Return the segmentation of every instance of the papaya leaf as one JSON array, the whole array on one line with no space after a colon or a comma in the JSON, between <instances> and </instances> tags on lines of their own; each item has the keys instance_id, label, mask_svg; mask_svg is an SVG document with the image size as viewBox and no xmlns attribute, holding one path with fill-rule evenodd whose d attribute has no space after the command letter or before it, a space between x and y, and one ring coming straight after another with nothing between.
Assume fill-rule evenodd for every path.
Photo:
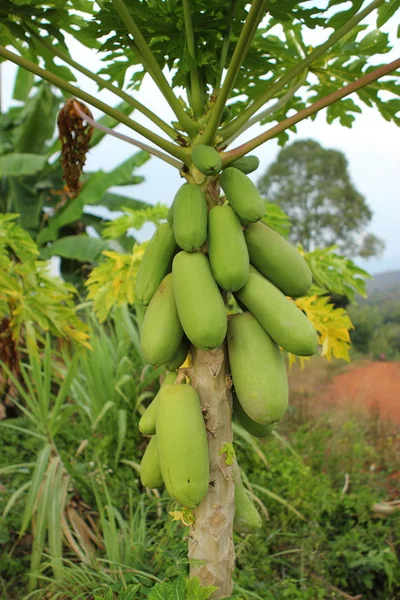
<instances>
[{"instance_id":1,"label":"papaya leaf","mask_svg":"<svg viewBox=\"0 0 400 600\"><path fill-rule=\"evenodd\" d=\"M107 223L104 228L103 237L110 239L116 239L127 233L129 229L139 230L147 223L152 223L157 226L163 221L167 220L168 207L162 204L157 204L154 206L148 206L146 209L134 210L125 206L122 208L127 214Z\"/></svg>"},{"instance_id":2,"label":"papaya leaf","mask_svg":"<svg viewBox=\"0 0 400 600\"><path fill-rule=\"evenodd\" d=\"M34 75L30 72L22 68L18 68L13 93L13 99L18 100L22 102L26 102L28 98L34 82Z\"/></svg>"}]
</instances>

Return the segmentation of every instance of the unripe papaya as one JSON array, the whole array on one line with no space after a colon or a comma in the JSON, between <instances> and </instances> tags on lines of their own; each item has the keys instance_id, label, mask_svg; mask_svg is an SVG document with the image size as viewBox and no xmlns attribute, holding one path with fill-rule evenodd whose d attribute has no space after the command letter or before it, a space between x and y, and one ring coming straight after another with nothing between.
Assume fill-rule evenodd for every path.
<instances>
[{"instance_id":1,"label":"unripe papaya","mask_svg":"<svg viewBox=\"0 0 400 600\"><path fill-rule=\"evenodd\" d=\"M152 298L145 314L141 331L141 347L145 358L150 364L157 365L163 364L170 360L178 350L183 338L183 329L179 319L174 296L173 288L172 273L169 273L163 280Z\"/></svg>"},{"instance_id":2,"label":"unripe papaya","mask_svg":"<svg viewBox=\"0 0 400 600\"><path fill-rule=\"evenodd\" d=\"M238 468L236 468L235 471L234 493L235 503L235 513L233 527L234 533L246 533L244 534L254 533L260 529L262 525L262 520L260 515L251 500L246 490L243 485Z\"/></svg>"},{"instance_id":3,"label":"unripe papaya","mask_svg":"<svg viewBox=\"0 0 400 600\"><path fill-rule=\"evenodd\" d=\"M184 250L191 252L201 247L205 243L207 232L207 207L205 197L200 188L196 185L187 183L180 187L174 199L173 206L173 225L175 238L178 245Z\"/></svg>"},{"instance_id":4,"label":"unripe papaya","mask_svg":"<svg viewBox=\"0 0 400 600\"><path fill-rule=\"evenodd\" d=\"M187 508L196 508L207 494L209 482L209 462L206 429L204 423L200 401L196 391L191 385L178 385L166 385L161 388L157 414L157 444L161 471L166 488L170 496Z\"/></svg>"},{"instance_id":5,"label":"unripe papaya","mask_svg":"<svg viewBox=\"0 0 400 600\"><path fill-rule=\"evenodd\" d=\"M137 274L135 286L135 300L143 305L147 306L164 277L171 269L172 260L177 248L172 226L168 223L163 223L157 229L150 241L145 251Z\"/></svg>"},{"instance_id":6,"label":"unripe papaya","mask_svg":"<svg viewBox=\"0 0 400 600\"><path fill-rule=\"evenodd\" d=\"M250 224L246 229L244 234L247 245L251 263L257 270L276 286L287 296L298 297L306 294L312 283L312 273L307 263L295 247L275 231L263 223L259 222Z\"/></svg>"},{"instance_id":7,"label":"unripe papaya","mask_svg":"<svg viewBox=\"0 0 400 600\"><path fill-rule=\"evenodd\" d=\"M153 436L147 446L140 465L140 478L143 486L152 489L162 487L164 484L160 468L157 445L156 436Z\"/></svg>"},{"instance_id":8,"label":"unripe papaya","mask_svg":"<svg viewBox=\"0 0 400 600\"><path fill-rule=\"evenodd\" d=\"M316 353L318 345L318 336L312 324L301 310L275 286L251 266L249 277L244 287L236 293L239 299L253 314L275 342L287 351L300 356L310 356Z\"/></svg>"},{"instance_id":9,"label":"unripe papaya","mask_svg":"<svg viewBox=\"0 0 400 600\"><path fill-rule=\"evenodd\" d=\"M239 219L232 208L227 205L213 207L209 214L208 239L208 246L209 258L213 274L219 286L228 291L235 291L241 289L247 280L249 272L249 256L242 229Z\"/></svg>"},{"instance_id":10,"label":"unripe papaya","mask_svg":"<svg viewBox=\"0 0 400 600\"><path fill-rule=\"evenodd\" d=\"M138 427L140 432L144 435L154 435L156 432L156 418L158 402L159 399L160 389L158 392L150 404L146 409L139 421ZM160 390L163 386L170 384L175 384L177 373L173 371L167 374L162 384Z\"/></svg>"},{"instance_id":11,"label":"unripe papaya","mask_svg":"<svg viewBox=\"0 0 400 600\"><path fill-rule=\"evenodd\" d=\"M236 160L232 162L229 166L238 169L245 174L249 174L255 171L259 166L259 162L260 162L258 157L254 155L248 155Z\"/></svg>"},{"instance_id":12,"label":"unripe papaya","mask_svg":"<svg viewBox=\"0 0 400 600\"><path fill-rule=\"evenodd\" d=\"M221 171L222 167L222 160L217 150L213 147L199 144L193 147L192 154L192 160L196 168L202 173L206 175L216 175Z\"/></svg>"},{"instance_id":13,"label":"unripe papaya","mask_svg":"<svg viewBox=\"0 0 400 600\"><path fill-rule=\"evenodd\" d=\"M190 345L189 340L184 336L182 341L178 349L174 355L170 360L166 362L165 366L168 371L174 371L180 367L185 361L187 357L189 351Z\"/></svg>"},{"instance_id":14,"label":"unripe papaya","mask_svg":"<svg viewBox=\"0 0 400 600\"><path fill-rule=\"evenodd\" d=\"M247 312L230 316L228 324L228 353L230 366L235 392L243 409L250 418L257 423L264 425L269 425L283 418L288 404L288 384L284 358L279 348L251 313Z\"/></svg>"},{"instance_id":15,"label":"unripe papaya","mask_svg":"<svg viewBox=\"0 0 400 600\"><path fill-rule=\"evenodd\" d=\"M180 320L186 335L193 344L202 350L209 350L220 346L225 338L227 327L227 320L225 306L220 292L212 274L209 262L205 255L198 252L193 253L181 252L175 256L173 263L173 286L176 303Z\"/></svg>"},{"instance_id":16,"label":"unripe papaya","mask_svg":"<svg viewBox=\"0 0 400 600\"><path fill-rule=\"evenodd\" d=\"M239 170L233 167L229 167L221 172L219 179L221 186L229 202L236 213L243 222L254 222L259 220L265 215L265 205L254 183L243 173Z\"/></svg>"},{"instance_id":17,"label":"unripe papaya","mask_svg":"<svg viewBox=\"0 0 400 600\"><path fill-rule=\"evenodd\" d=\"M263 425L251 419L244 410L241 405L237 397L236 393L232 393L233 401L233 411L237 419L242 427L249 433L254 436L259 438L263 438L269 436L274 429L274 425Z\"/></svg>"}]
</instances>

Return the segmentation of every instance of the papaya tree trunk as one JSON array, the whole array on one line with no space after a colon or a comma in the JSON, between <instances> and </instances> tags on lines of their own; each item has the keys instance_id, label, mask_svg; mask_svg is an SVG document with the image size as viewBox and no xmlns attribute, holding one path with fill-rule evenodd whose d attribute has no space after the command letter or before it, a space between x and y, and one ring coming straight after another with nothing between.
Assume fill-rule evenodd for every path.
<instances>
[{"instance_id":1,"label":"papaya tree trunk","mask_svg":"<svg viewBox=\"0 0 400 600\"><path fill-rule=\"evenodd\" d=\"M210 597L214 600L230 597L232 592L232 574L234 566L233 526L234 512L234 487L232 466L226 464L227 453L220 453L226 444L232 444L232 409L231 386L228 370L227 350L225 345L211 351L204 351L191 347L192 361L191 382L199 394L207 430L210 466L210 484L207 496L194 512L196 521L190 532L188 557L192 561L197 561L191 566L190 576L199 578L202 586L213 585L219 589Z\"/></svg>"}]
</instances>

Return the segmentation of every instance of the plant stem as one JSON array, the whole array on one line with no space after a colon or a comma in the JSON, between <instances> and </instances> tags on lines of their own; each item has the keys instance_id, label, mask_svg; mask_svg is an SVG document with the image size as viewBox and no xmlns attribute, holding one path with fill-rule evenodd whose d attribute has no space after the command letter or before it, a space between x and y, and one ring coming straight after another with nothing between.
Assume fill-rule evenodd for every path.
<instances>
[{"instance_id":1,"label":"plant stem","mask_svg":"<svg viewBox=\"0 0 400 600\"><path fill-rule=\"evenodd\" d=\"M237 4L237 0L232 0L228 23L226 31L224 35L220 58L220 72L219 81L215 89L219 89L221 84L223 73L225 66L228 52L229 48L231 35L232 31L233 21Z\"/></svg>"},{"instance_id":2,"label":"plant stem","mask_svg":"<svg viewBox=\"0 0 400 600\"><path fill-rule=\"evenodd\" d=\"M157 126L162 130L172 139L176 141L179 135L179 133L149 109L141 103L133 98L128 94L100 76L86 68L71 58L67 53L62 51L47 41L32 30L31 33L39 45L44 47L53 54L98 84L100 88L104 88L110 91L147 117Z\"/></svg>"},{"instance_id":3,"label":"plant stem","mask_svg":"<svg viewBox=\"0 0 400 600\"><path fill-rule=\"evenodd\" d=\"M74 108L81 118L86 121L95 128L106 133L129 143L145 151L179 169L182 167L182 163L165 153L146 144L115 131L97 122L81 110L77 102L74 102Z\"/></svg>"},{"instance_id":4,"label":"plant stem","mask_svg":"<svg viewBox=\"0 0 400 600\"><path fill-rule=\"evenodd\" d=\"M296 84L291 88L276 102L271 106L260 113L256 114L251 118L228 140L223 145L229 145L240 135L245 131L255 124L259 122L278 111L282 107L290 101L295 94L298 89L304 84L307 78L308 72L307 70Z\"/></svg>"},{"instance_id":5,"label":"plant stem","mask_svg":"<svg viewBox=\"0 0 400 600\"><path fill-rule=\"evenodd\" d=\"M224 107L233 87L253 36L255 32L254 27L259 21L261 12L264 6L264 0L253 0L252 4L241 32L232 57L227 72L224 82L221 89L218 93L215 104L210 113L210 118L201 139L201 143L205 144L209 144L213 141L219 125Z\"/></svg>"},{"instance_id":6,"label":"plant stem","mask_svg":"<svg viewBox=\"0 0 400 600\"><path fill-rule=\"evenodd\" d=\"M315 102L308 107L300 111L293 116L285 119L280 123L246 143L228 152L222 154L223 164L224 166L241 157L282 132L299 122L356 91L382 77L400 68L400 58L388 64L376 69L350 84L334 92Z\"/></svg>"},{"instance_id":7,"label":"plant stem","mask_svg":"<svg viewBox=\"0 0 400 600\"><path fill-rule=\"evenodd\" d=\"M135 44L149 69L149 73L161 91L177 118L183 129L191 135L197 134L197 125L184 110L165 77L153 53L147 43L130 12L126 6L123 0L112 0L113 5L130 34L134 37Z\"/></svg>"},{"instance_id":8,"label":"plant stem","mask_svg":"<svg viewBox=\"0 0 400 600\"><path fill-rule=\"evenodd\" d=\"M8 50L0 45L0 56L13 62L63 90L95 107L119 121L149 140L173 156L186 164L189 160L188 153L182 148L164 139L145 127L137 123L119 111L113 108L89 94L47 70L40 67L31 61Z\"/></svg>"},{"instance_id":9,"label":"plant stem","mask_svg":"<svg viewBox=\"0 0 400 600\"><path fill-rule=\"evenodd\" d=\"M195 115L198 117L204 113L204 103L202 99L202 94L198 70L197 68L191 68L190 73L191 99L191 105ZM185 28L186 37L188 52L193 62L196 62L196 52L192 21L190 0L183 0L183 8Z\"/></svg>"},{"instance_id":10,"label":"plant stem","mask_svg":"<svg viewBox=\"0 0 400 600\"><path fill-rule=\"evenodd\" d=\"M231 138L247 121L253 115L267 102L271 99L288 83L289 83L306 68L319 58L330 48L352 30L356 25L376 8L383 4L384 0L374 0L371 4L348 20L345 24L332 34L325 43L314 49L314 51L301 61L273 84L268 90L257 99L233 121L221 129L220 133L223 139Z\"/></svg>"},{"instance_id":11,"label":"plant stem","mask_svg":"<svg viewBox=\"0 0 400 600\"><path fill-rule=\"evenodd\" d=\"M191 382L199 394L207 428L210 466L210 484L208 494L198 508L194 511L196 522L190 533L188 555L190 560L201 561L201 564L192 564L190 570L190 577L199 577L201 586L214 585L219 589L210 597L214 600L230 597L232 592L232 573L234 565L233 522L235 509L234 504L234 485L232 467L225 464L225 454L218 454L225 443L232 444L232 427L231 394L228 382L228 364L226 346L220 348L208 352L192 347L192 371Z\"/></svg>"}]
</instances>

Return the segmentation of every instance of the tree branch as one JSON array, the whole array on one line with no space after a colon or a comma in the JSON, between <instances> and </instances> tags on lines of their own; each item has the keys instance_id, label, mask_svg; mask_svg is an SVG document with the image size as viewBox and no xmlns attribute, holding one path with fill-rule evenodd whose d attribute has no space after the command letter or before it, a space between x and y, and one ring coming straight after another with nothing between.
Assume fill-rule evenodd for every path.
<instances>
[{"instance_id":1,"label":"tree branch","mask_svg":"<svg viewBox=\"0 0 400 600\"><path fill-rule=\"evenodd\" d=\"M191 102L191 106L195 115L198 117L204 113L204 104L202 100L202 96L199 75L197 67L190 69ZM183 0L183 8L185 29L188 52L193 62L196 62L196 55L195 42L192 23L191 9L190 0Z\"/></svg>"},{"instance_id":2,"label":"tree branch","mask_svg":"<svg viewBox=\"0 0 400 600\"><path fill-rule=\"evenodd\" d=\"M145 62L150 68L149 73L157 85L175 114L179 122L185 131L192 135L197 133L197 128L196 124L184 110L178 100L163 73L153 53L147 43L130 12L126 6L123 0L112 0L115 9L129 32L133 36L136 45Z\"/></svg>"},{"instance_id":3,"label":"tree branch","mask_svg":"<svg viewBox=\"0 0 400 600\"><path fill-rule=\"evenodd\" d=\"M121 112L113 108L63 79L45 69L43 69L31 61L8 50L0 45L0 56L11 61L70 94L77 97L116 119L152 142L173 156L186 164L189 160L188 153L184 149L154 133L145 127L137 123Z\"/></svg>"},{"instance_id":4,"label":"tree branch","mask_svg":"<svg viewBox=\"0 0 400 600\"><path fill-rule=\"evenodd\" d=\"M131 144L168 163L178 169L182 169L182 163L170 156L146 144L115 131L97 122L82 111L77 102L74 102L74 108L81 118L97 129Z\"/></svg>"},{"instance_id":5,"label":"tree branch","mask_svg":"<svg viewBox=\"0 0 400 600\"><path fill-rule=\"evenodd\" d=\"M172 139L176 141L180 134L149 109L145 106L133 98L128 94L100 76L86 68L74 60L66 53L51 44L33 30L30 32L40 46L44 47L53 54L98 84L100 88L104 88L110 91L122 99L134 108L139 111L152 121L157 126L162 130Z\"/></svg>"},{"instance_id":6,"label":"tree branch","mask_svg":"<svg viewBox=\"0 0 400 600\"><path fill-rule=\"evenodd\" d=\"M265 0L253 0L251 7L241 32L232 57L228 69L224 82L221 89L218 93L216 101L214 106L210 113L210 119L201 138L201 144L210 144L213 140L217 131L226 102L230 94L250 44L255 31L254 25L259 21L260 15L265 5Z\"/></svg>"},{"instance_id":7,"label":"tree branch","mask_svg":"<svg viewBox=\"0 0 400 600\"><path fill-rule=\"evenodd\" d=\"M315 102L308 107L300 111L293 116L285 119L280 123L246 143L228 152L222 154L223 165L226 166L233 161L245 155L270 139L308 117L316 113L321 110L380 78L400 68L400 58L388 64L376 69L350 84L338 90Z\"/></svg>"},{"instance_id":8,"label":"tree branch","mask_svg":"<svg viewBox=\"0 0 400 600\"><path fill-rule=\"evenodd\" d=\"M228 23L224 36L221 51L219 67L220 65L220 74L218 83L216 89L220 88L223 72L226 62L230 41L232 30L233 21L237 4L237 0L232 0Z\"/></svg>"},{"instance_id":9,"label":"tree branch","mask_svg":"<svg viewBox=\"0 0 400 600\"><path fill-rule=\"evenodd\" d=\"M263 94L258 98L235 119L220 130L220 135L225 139L232 137L247 121L253 115L267 102L271 99L287 84L320 57L337 42L353 29L356 25L376 8L383 4L384 0L375 0L363 10L351 18L341 27L330 36L327 41L318 47L306 57L279 79Z\"/></svg>"}]
</instances>

